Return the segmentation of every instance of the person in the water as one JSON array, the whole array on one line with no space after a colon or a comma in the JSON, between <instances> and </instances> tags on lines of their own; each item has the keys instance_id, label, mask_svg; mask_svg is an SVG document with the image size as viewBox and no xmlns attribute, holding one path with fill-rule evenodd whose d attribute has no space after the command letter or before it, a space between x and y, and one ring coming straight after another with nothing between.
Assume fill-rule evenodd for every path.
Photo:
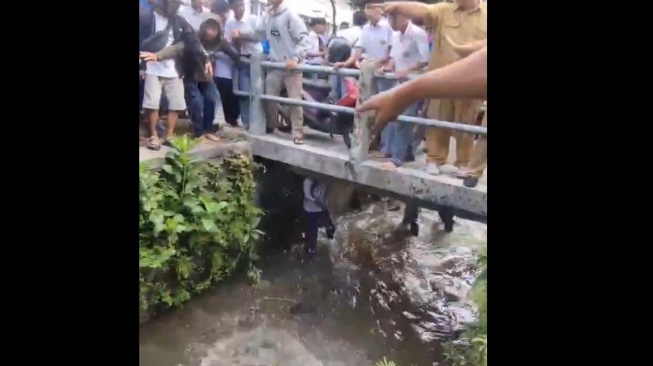
<instances>
[{"instance_id":1,"label":"person in the water","mask_svg":"<svg viewBox=\"0 0 653 366\"><path fill-rule=\"evenodd\" d=\"M305 178L303 185L304 200L303 205L306 221L305 234L305 252L311 255L316 254L317 245L318 231L320 226L326 226L327 236L332 239L335 229L327 208L326 200L327 192L326 186L310 178Z\"/></svg>"}]
</instances>

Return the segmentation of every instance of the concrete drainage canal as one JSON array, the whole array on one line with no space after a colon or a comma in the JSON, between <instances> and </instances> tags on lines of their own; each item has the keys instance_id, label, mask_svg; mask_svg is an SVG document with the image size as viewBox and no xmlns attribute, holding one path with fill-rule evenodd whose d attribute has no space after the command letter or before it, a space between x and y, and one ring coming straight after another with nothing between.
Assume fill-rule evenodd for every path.
<instances>
[{"instance_id":1,"label":"concrete drainage canal","mask_svg":"<svg viewBox=\"0 0 653 366\"><path fill-rule=\"evenodd\" d=\"M441 345L475 317L475 309L467 295L478 272L476 254L486 246L487 225L458 219L453 233L444 234L437 212L422 210L419 220L421 229L418 238L396 230L402 218L402 211L388 211L383 203L370 203L360 211L347 214L337 219L338 230L334 239L327 239L321 229L318 254L311 262L302 262L292 236L285 237L287 249L268 256L261 264L262 278L255 286L237 279L221 285L186 303L180 308L167 311L140 326L140 366L229 366L233 365L298 366L356 366L373 365L385 357L400 366L444 364Z\"/></svg>"}]
</instances>

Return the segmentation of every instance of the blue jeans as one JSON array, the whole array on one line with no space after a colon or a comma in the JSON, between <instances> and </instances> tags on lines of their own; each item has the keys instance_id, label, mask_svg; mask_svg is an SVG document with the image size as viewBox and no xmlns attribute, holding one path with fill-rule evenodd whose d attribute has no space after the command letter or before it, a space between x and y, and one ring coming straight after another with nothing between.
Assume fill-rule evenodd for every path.
<instances>
[{"instance_id":1,"label":"blue jeans","mask_svg":"<svg viewBox=\"0 0 653 366\"><path fill-rule=\"evenodd\" d=\"M381 131L380 142L380 151L386 155L390 155L390 151L389 149L391 140L394 133L391 127L391 124L389 124ZM397 81L392 80L382 79L376 78L378 79L374 79L374 87L373 94L381 93L390 89L394 87Z\"/></svg>"},{"instance_id":2,"label":"blue jeans","mask_svg":"<svg viewBox=\"0 0 653 366\"><path fill-rule=\"evenodd\" d=\"M250 92L250 66L246 64L236 68L237 73L239 90L245 92ZM246 129L249 128L250 120L250 101L248 97L237 96L239 102L241 122Z\"/></svg>"},{"instance_id":3,"label":"blue jeans","mask_svg":"<svg viewBox=\"0 0 653 366\"><path fill-rule=\"evenodd\" d=\"M414 129L416 125L403 122L394 121L389 123L386 129L388 129L389 141L388 152L392 159L392 161L397 167L408 161L415 161L415 149L419 143L415 144L414 133ZM412 117L417 116L419 110L417 103L411 106L401 114Z\"/></svg>"},{"instance_id":4,"label":"blue jeans","mask_svg":"<svg viewBox=\"0 0 653 366\"><path fill-rule=\"evenodd\" d=\"M186 102L189 115L193 124L195 138L212 131L215 114L217 95L217 89L215 83L211 82L198 82L191 79L193 78L184 78L184 85Z\"/></svg>"},{"instance_id":5,"label":"blue jeans","mask_svg":"<svg viewBox=\"0 0 653 366\"><path fill-rule=\"evenodd\" d=\"M339 75L332 75L332 91L334 92L336 101L337 101L343 98L346 94L346 90L344 81L344 77Z\"/></svg>"}]
</instances>

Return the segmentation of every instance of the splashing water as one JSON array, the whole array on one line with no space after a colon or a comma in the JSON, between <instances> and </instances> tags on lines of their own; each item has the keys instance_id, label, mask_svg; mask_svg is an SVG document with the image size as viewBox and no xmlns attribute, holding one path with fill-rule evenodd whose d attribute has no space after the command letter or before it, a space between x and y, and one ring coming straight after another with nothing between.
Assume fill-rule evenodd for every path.
<instances>
[{"instance_id":1,"label":"splashing water","mask_svg":"<svg viewBox=\"0 0 653 366\"><path fill-rule=\"evenodd\" d=\"M402 212L388 212L382 204L374 204L362 211L345 215L337 220L338 230L334 239L329 240L320 232L320 254L311 262L302 262L291 252L278 255L268 260L263 268L263 280L255 286L238 283L223 286L192 301L182 308L163 315L142 326L140 337L140 361L143 366L284 365L332 366L371 365L385 356L402 366L427 365L440 360L440 342L449 337L465 323L474 320L474 307L466 297L477 273L475 253L486 245L487 226L458 219L453 233L445 234L440 226L438 213L422 210L419 220L420 236L414 237L396 229L402 220Z\"/></svg>"}]
</instances>

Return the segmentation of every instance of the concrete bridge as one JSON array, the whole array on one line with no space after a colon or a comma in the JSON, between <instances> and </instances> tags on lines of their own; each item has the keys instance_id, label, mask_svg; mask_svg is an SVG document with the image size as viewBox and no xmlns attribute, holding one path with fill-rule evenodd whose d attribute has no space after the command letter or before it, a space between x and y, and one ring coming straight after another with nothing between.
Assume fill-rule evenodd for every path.
<instances>
[{"instance_id":1,"label":"concrete bridge","mask_svg":"<svg viewBox=\"0 0 653 366\"><path fill-rule=\"evenodd\" d=\"M206 142L195 147L192 155L206 159L215 159L234 151L250 156L257 156L291 165L308 174L354 183L367 187L374 191L396 196L401 199L411 197L419 200L424 206L439 205L451 206L464 213L458 214L480 221L485 221L487 216L487 188L485 175L476 188L463 187L461 179L443 174L436 176L427 174L424 170L424 154L419 154L415 163L407 163L396 171L386 171L379 168L380 160L369 160L351 170L348 150L339 136L332 138L325 134L305 128L305 145L295 145L289 134L277 133L265 135L253 135L236 128L224 127L225 134L229 137L224 143ZM166 153L171 149L163 146L160 151L151 151L141 146L139 156L141 162L147 161L155 167L161 165ZM455 151L455 143L453 139L451 151ZM455 160L453 153L449 161ZM183 122L181 126L183 132Z\"/></svg>"},{"instance_id":2,"label":"concrete bridge","mask_svg":"<svg viewBox=\"0 0 653 366\"><path fill-rule=\"evenodd\" d=\"M434 176L425 172L425 153L418 153L416 162L405 164L396 171L389 171L380 169L381 160L368 159L353 165L350 152L340 136L331 137L327 134L305 128L305 145L294 145L290 134L279 133L265 134L265 126L262 103L268 97L262 93L262 84L263 66L270 68L284 67L252 58L251 63L252 80L251 111L252 121L250 131L228 127L223 129L229 141L223 143L207 142L196 147L194 154L203 158L216 158L232 150L284 163L294 167L302 173L343 182L349 182L386 195L396 196L400 199L416 200L422 207L435 208L446 206L454 208L457 215L477 221L487 222L487 179L485 174L475 188L464 187L460 178L444 174ZM481 130L474 126L456 126L452 123L400 116L400 120L454 129ZM152 161L155 165L160 163L168 148L162 147L161 151L155 152L141 148L140 161ZM302 66L302 71L311 71L334 72L330 69L311 66ZM455 140L451 140L449 162L455 161ZM357 129L363 125L356 116ZM343 74L353 74L353 70L344 70ZM292 100L281 98L289 104L293 104ZM236 92L239 96L250 95L242 92ZM486 129L482 127L482 133L487 134ZM341 194L337 188L333 194ZM372 75L366 75L371 81ZM361 94L365 94L366 90L361 90Z\"/></svg>"}]
</instances>

